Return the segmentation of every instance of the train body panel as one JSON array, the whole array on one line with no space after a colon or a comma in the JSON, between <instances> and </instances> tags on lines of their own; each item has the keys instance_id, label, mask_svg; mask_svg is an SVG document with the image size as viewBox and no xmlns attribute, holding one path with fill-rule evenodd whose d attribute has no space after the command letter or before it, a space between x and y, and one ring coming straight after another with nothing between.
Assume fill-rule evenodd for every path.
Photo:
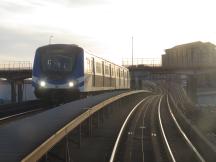
<instances>
[{"instance_id":1,"label":"train body panel","mask_svg":"<svg viewBox=\"0 0 216 162\"><path fill-rule=\"evenodd\" d=\"M126 89L130 88L130 83L129 72L127 68L114 64L104 59L98 57L94 55L90 54L80 47L76 45L56 44L41 47L36 50L33 69L32 78L32 84L35 89L35 95L39 98L53 98L53 96L60 97L60 96L64 98L65 93L74 96L78 95L81 93L109 90L120 89Z\"/></svg>"}]
</instances>

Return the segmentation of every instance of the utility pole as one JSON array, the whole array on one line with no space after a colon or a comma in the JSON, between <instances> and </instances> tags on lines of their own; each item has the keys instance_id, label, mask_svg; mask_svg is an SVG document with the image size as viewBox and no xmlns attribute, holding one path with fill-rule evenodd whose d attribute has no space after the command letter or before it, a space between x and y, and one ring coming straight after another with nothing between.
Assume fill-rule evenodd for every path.
<instances>
[{"instance_id":1,"label":"utility pole","mask_svg":"<svg viewBox=\"0 0 216 162\"><path fill-rule=\"evenodd\" d=\"M49 46L51 44L52 38L55 36L51 35L49 37Z\"/></svg>"}]
</instances>

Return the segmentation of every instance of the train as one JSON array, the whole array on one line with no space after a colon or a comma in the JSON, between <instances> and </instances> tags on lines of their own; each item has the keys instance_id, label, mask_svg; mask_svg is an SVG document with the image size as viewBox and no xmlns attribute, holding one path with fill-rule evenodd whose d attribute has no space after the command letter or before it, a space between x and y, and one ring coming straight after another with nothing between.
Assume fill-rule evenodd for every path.
<instances>
[{"instance_id":1,"label":"train","mask_svg":"<svg viewBox=\"0 0 216 162\"><path fill-rule=\"evenodd\" d=\"M32 85L34 89L35 96L40 99L51 100L63 100L67 98L80 98L78 97L83 96L100 92L123 89L130 89L130 76L129 71L126 67L120 66L95 55L89 52L83 48L75 44L50 44L37 48L34 59L32 74Z\"/></svg>"}]
</instances>

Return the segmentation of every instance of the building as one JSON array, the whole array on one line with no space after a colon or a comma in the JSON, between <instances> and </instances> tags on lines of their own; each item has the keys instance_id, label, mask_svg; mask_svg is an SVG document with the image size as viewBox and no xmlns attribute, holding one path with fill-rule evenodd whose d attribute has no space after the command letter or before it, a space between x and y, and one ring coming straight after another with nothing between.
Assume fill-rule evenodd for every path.
<instances>
[{"instance_id":1,"label":"building","mask_svg":"<svg viewBox=\"0 0 216 162\"><path fill-rule=\"evenodd\" d=\"M165 52L167 54L162 55L162 65L163 67L172 68L195 68L212 67L216 66L215 61L216 63L216 46L213 44L209 42L205 42L196 41L198 42L194 42L186 44L179 45L169 49L166 49Z\"/></svg>"}]
</instances>

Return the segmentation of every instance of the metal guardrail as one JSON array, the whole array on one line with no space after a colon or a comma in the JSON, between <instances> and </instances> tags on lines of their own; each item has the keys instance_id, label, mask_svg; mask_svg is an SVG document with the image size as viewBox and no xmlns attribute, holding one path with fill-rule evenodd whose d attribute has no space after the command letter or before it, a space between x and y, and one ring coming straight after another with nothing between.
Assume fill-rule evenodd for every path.
<instances>
[{"instance_id":1,"label":"metal guardrail","mask_svg":"<svg viewBox=\"0 0 216 162\"><path fill-rule=\"evenodd\" d=\"M31 70L32 68L32 62L28 61L3 61L5 62L1 61L0 64L0 70L3 71L7 71L22 70Z\"/></svg>"},{"instance_id":2,"label":"metal guardrail","mask_svg":"<svg viewBox=\"0 0 216 162\"><path fill-rule=\"evenodd\" d=\"M126 96L127 96L144 92L146 92L147 91L140 90L138 91L133 91L124 93L111 98L104 101L88 109L83 113L74 119L69 123L62 128L54 134L43 143L39 146L32 152L23 159L22 158L22 162L36 162L47 152L55 145L61 140L70 132L91 116L98 111L102 109L113 102L118 100Z\"/></svg>"}]
</instances>

